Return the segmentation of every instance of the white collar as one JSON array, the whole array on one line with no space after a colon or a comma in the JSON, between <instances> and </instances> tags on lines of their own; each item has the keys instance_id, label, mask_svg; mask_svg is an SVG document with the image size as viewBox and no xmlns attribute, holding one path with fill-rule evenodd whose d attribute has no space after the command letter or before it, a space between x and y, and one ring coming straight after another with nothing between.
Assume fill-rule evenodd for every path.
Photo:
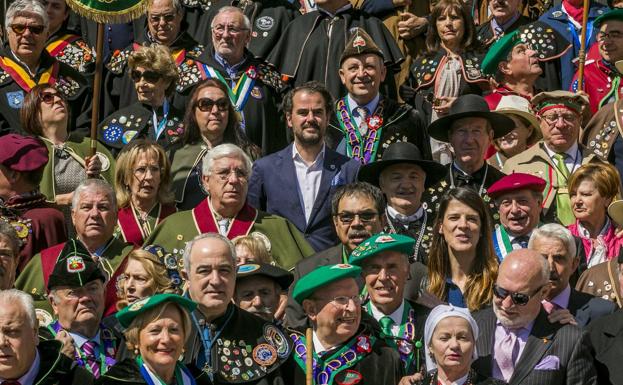
<instances>
[{"instance_id":1,"label":"white collar","mask_svg":"<svg viewBox=\"0 0 623 385\"><path fill-rule=\"evenodd\" d=\"M309 167L321 163L324 158L325 150L326 146L324 143L321 150L318 154L315 159L311 164L307 164L307 163L302 157L299 152L297 148L296 143L293 143L292 146L293 150L292 151L292 159L296 161L297 160L299 160L304 163Z\"/></svg>"},{"instance_id":2,"label":"white collar","mask_svg":"<svg viewBox=\"0 0 623 385\"><path fill-rule=\"evenodd\" d=\"M387 205L387 209L388 215L392 218L397 220L403 224L408 223L414 222L418 220L423 216L424 212L423 208L421 205L415 213L410 215L405 215L400 213L395 209L389 205Z\"/></svg>"},{"instance_id":3,"label":"white collar","mask_svg":"<svg viewBox=\"0 0 623 385\"><path fill-rule=\"evenodd\" d=\"M403 300L400 305L395 311L388 315L379 310L371 300L370 303L370 308L373 316L378 322L382 317L389 316L396 326L401 324L405 306Z\"/></svg>"},{"instance_id":4,"label":"white collar","mask_svg":"<svg viewBox=\"0 0 623 385\"><path fill-rule=\"evenodd\" d=\"M578 142L576 141L571 147L564 152L567 156L573 159L574 159L574 163L578 161L577 156L579 151L578 146ZM554 155L558 153L549 148L547 144L545 143L544 142L544 146L547 153L550 158L554 159Z\"/></svg>"},{"instance_id":5,"label":"white collar","mask_svg":"<svg viewBox=\"0 0 623 385\"><path fill-rule=\"evenodd\" d=\"M328 350L330 350L324 347L324 346L319 339L315 330L313 332L313 339L314 351L318 354L322 353Z\"/></svg>"},{"instance_id":6,"label":"white collar","mask_svg":"<svg viewBox=\"0 0 623 385\"><path fill-rule=\"evenodd\" d=\"M375 112L378 106L380 99L380 95L378 92L377 95L368 103L362 106L361 106L352 98L350 94L347 95L347 99L348 105L350 108L351 114L358 107L363 107L367 109L368 110L370 117Z\"/></svg>"},{"instance_id":7,"label":"white collar","mask_svg":"<svg viewBox=\"0 0 623 385\"><path fill-rule=\"evenodd\" d=\"M21 385L30 385L34 384L34 380L35 380L40 368L40 355L37 348L35 348L35 357L32 364L26 373L17 380ZM0 378L0 383L4 382L6 379Z\"/></svg>"},{"instance_id":8,"label":"white collar","mask_svg":"<svg viewBox=\"0 0 623 385\"><path fill-rule=\"evenodd\" d=\"M72 332L68 332L72 338L76 346L77 346L82 349L83 344L87 342L88 341L94 341L100 348L101 346L100 331L98 330L96 334L93 338L89 339L85 337L80 334Z\"/></svg>"}]
</instances>

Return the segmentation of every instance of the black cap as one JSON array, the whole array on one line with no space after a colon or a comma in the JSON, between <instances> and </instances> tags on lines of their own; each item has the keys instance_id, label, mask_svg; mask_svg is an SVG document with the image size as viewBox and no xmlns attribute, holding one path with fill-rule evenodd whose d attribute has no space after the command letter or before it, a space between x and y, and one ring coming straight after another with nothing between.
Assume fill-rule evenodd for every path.
<instances>
[{"instance_id":1,"label":"black cap","mask_svg":"<svg viewBox=\"0 0 623 385\"><path fill-rule=\"evenodd\" d=\"M48 281L47 289L52 290L53 288L62 286L69 287L81 287L90 282L99 279L105 284L107 277L90 255L85 246L79 240L73 239L69 239L66 243L58 258Z\"/></svg>"},{"instance_id":2,"label":"black cap","mask_svg":"<svg viewBox=\"0 0 623 385\"><path fill-rule=\"evenodd\" d=\"M237 281L250 276L261 275L265 276L276 281L283 290L287 289L293 281L294 277L291 273L277 266L269 264L250 264L240 265L237 270Z\"/></svg>"}]
</instances>

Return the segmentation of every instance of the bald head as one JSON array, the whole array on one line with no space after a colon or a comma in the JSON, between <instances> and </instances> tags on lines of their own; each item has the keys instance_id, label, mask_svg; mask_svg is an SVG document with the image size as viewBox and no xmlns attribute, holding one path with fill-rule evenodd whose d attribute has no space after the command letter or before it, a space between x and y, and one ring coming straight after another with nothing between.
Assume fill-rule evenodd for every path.
<instances>
[{"instance_id":1,"label":"bald head","mask_svg":"<svg viewBox=\"0 0 623 385\"><path fill-rule=\"evenodd\" d=\"M530 249L519 249L511 252L505 257L499 268L499 276L503 275L507 275L512 279L524 282L535 282L540 285L547 283L549 279L549 267L547 263L539 253Z\"/></svg>"}]
</instances>

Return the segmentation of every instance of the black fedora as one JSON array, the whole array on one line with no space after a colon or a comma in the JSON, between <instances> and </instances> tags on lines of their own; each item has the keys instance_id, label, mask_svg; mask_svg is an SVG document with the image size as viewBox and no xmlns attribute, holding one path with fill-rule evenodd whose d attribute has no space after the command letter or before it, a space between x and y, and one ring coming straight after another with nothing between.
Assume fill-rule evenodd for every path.
<instances>
[{"instance_id":1,"label":"black fedora","mask_svg":"<svg viewBox=\"0 0 623 385\"><path fill-rule=\"evenodd\" d=\"M433 185L445 176L446 172L446 167L437 162L423 159L420 150L415 144L407 142L397 142L392 144L384 151L382 159L378 161L370 163L361 167L358 173L358 180L370 183L379 187L379 176L384 169L392 165L402 163L408 163L417 165L423 169L426 173L425 186L427 188Z\"/></svg>"},{"instance_id":2,"label":"black fedora","mask_svg":"<svg viewBox=\"0 0 623 385\"><path fill-rule=\"evenodd\" d=\"M492 126L494 139L502 137L507 134L515 128L514 122L508 117L501 113L491 112L487 103L483 97L473 94L469 94L458 97L450 108L448 115L441 117L429 125L428 131L430 136L438 141L449 142L449 134L452 124L458 119L474 117L479 117L487 119Z\"/></svg>"}]
</instances>

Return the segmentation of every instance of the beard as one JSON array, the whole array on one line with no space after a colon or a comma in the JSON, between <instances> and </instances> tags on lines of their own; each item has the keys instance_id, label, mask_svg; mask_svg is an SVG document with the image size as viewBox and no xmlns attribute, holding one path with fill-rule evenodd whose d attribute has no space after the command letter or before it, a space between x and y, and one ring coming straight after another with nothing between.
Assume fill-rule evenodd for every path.
<instances>
[{"instance_id":1,"label":"beard","mask_svg":"<svg viewBox=\"0 0 623 385\"><path fill-rule=\"evenodd\" d=\"M304 145L316 145L320 143L323 139L319 125L315 123L308 123L303 125L300 130L293 130L296 140L300 143ZM318 131L314 134L306 134L304 130L311 127Z\"/></svg>"}]
</instances>

